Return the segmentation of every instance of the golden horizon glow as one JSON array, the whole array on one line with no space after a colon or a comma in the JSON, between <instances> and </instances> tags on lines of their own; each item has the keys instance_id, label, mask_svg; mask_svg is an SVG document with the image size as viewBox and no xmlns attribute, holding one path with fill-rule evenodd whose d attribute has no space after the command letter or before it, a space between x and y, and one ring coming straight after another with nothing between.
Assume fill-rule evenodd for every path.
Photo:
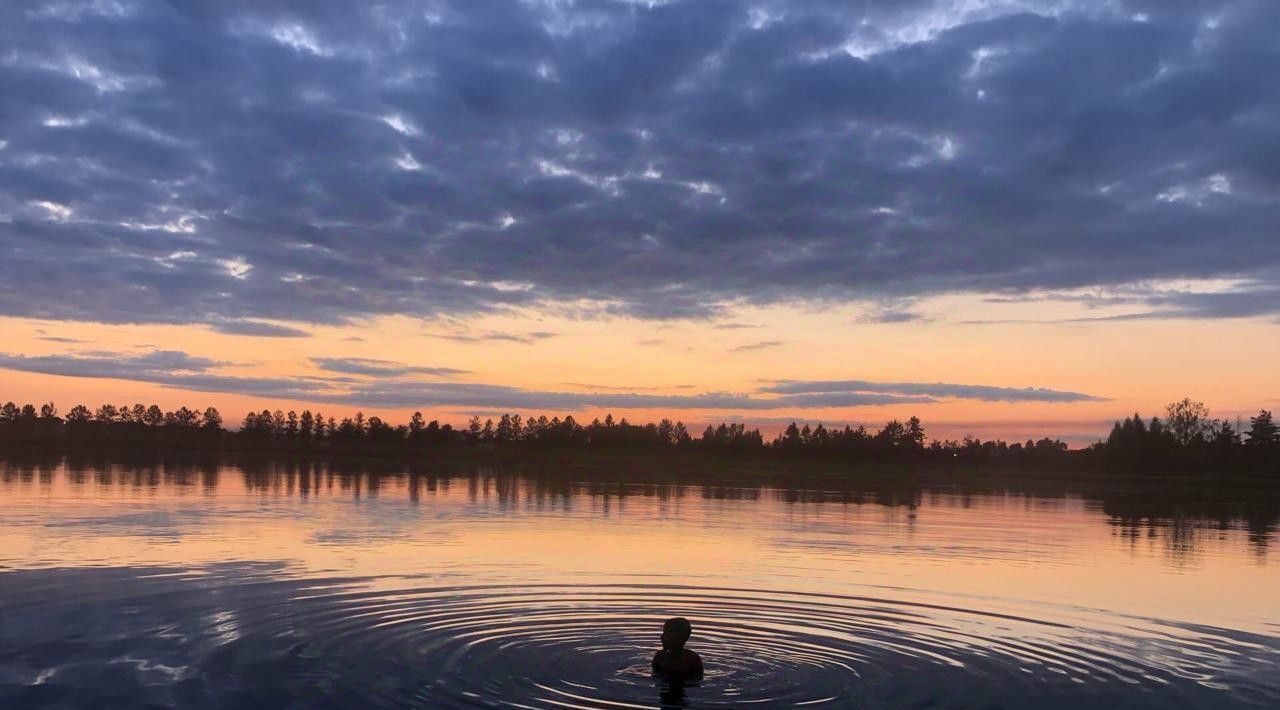
<instances>
[{"instance_id":1,"label":"golden horizon glow","mask_svg":"<svg viewBox=\"0 0 1280 710\"><path fill-rule=\"evenodd\" d=\"M414 379L513 387L538 392L624 392L681 396L709 393L751 393L771 380L851 380L1047 388L1104 397L1106 402L997 402L951 399L931 403L754 410L679 408L453 406L378 406L378 402L329 403L240 392L206 392L122 379L73 377L0 369L0 399L21 403L54 401L63 413L75 404L154 402L165 408L216 406L231 427L248 411L310 409L340 417L360 410L394 422L406 421L413 410L457 426L476 413L567 414L586 420L609 413L643 423L669 417L699 426L729 418L773 432L788 420L877 426L892 418L921 417L931 438L958 438L966 434L1013 440L1052 435L1079 444L1104 436L1111 421L1135 413L1161 415L1165 404L1185 396L1206 402L1216 416L1232 420L1276 403L1280 376L1273 368L1246 367L1240 357L1267 363L1280 357L1275 324L1261 319L1070 321L1100 315L1074 304L996 304L974 296L948 296L916 305L928 318L904 323L861 323L857 306L826 307L796 305L734 308L731 321L646 321L620 317L587 319L526 309L468 318L416 319L390 315L339 327L289 323L310 333L306 338L269 338L231 335L192 325L119 325L0 318L1 354L29 357L106 353L140 355L157 350L175 350L220 362L212 374L248 378L335 377L311 361L312 357L384 360L416 367L444 367L468 371L447 378L418 376Z\"/></svg>"}]
</instances>

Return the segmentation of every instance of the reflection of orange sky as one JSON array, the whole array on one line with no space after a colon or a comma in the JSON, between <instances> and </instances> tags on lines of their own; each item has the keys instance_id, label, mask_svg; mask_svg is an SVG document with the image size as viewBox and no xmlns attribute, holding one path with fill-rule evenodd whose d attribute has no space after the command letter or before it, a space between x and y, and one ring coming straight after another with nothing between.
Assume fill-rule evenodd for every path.
<instances>
[{"instance_id":1,"label":"reflection of orange sky","mask_svg":"<svg viewBox=\"0 0 1280 710\"><path fill-rule=\"evenodd\" d=\"M760 327L721 330L708 323L682 321L668 324L621 319L579 320L536 314L479 317L466 322L384 318L346 327L305 326L313 338L273 339L223 335L193 326L121 326L0 319L4 354L37 355L87 351L144 352L151 348L173 349L230 363L218 373L231 376L286 377L321 374L309 357L360 357L471 370L457 380L549 391L583 391L584 383L646 393L685 395L707 392L751 392L767 379L846 379L1045 387L1101 395L1113 401L1078 403L1026 403L951 401L922 405L756 412L614 410L636 422L670 417L699 425L737 414L774 432L781 418L878 425L892 417L920 416L933 436L957 438L967 433L1021 439L1031 436L1065 436L1079 442L1105 434L1107 422L1136 411L1156 415L1168 401L1186 396L1205 401L1216 414L1233 418L1269 405L1264 395L1280 393L1280 370L1241 366L1242 353L1259 363L1280 360L1280 343L1273 324L1260 321L1150 321L1047 324L1003 323L967 326L960 321L999 318L1003 312L974 298L935 300L936 321L893 324L860 324L851 308L819 312L787 307L741 309L733 321ZM234 424L250 409L307 407L338 416L355 411L356 406L279 401L229 393L193 393L128 381L61 377L0 370L0 398L19 402L53 400L65 411L73 403L155 402L165 407L214 405ZM449 333L525 333L550 330L558 336L526 344L497 341L461 342L431 336ZM473 408L447 409L423 405L426 416L462 424ZM371 404L362 409L397 422L407 419L411 409L383 409ZM37 328L54 337L82 339L82 345L40 340ZM754 350L733 349L766 341L782 344ZM571 412L587 421L604 411ZM1072 312L1049 311L1040 317L1066 317Z\"/></svg>"},{"instance_id":2,"label":"reflection of orange sky","mask_svg":"<svg viewBox=\"0 0 1280 710\"><path fill-rule=\"evenodd\" d=\"M118 472L105 486L91 473L75 484L61 468L26 478L8 469L0 485L7 512L0 522L0 567L195 566L225 562L279 562L304 575L422 575L443 583L564 583L649 582L893 597L930 603L963 604L998 610L1007 605L1065 605L1054 611L1038 610L1035 617L1085 608L1264 632L1274 616L1280 570L1274 549L1259 553L1241 530L1199 530L1192 548L1175 556L1168 530L1132 542L1117 533L1104 514L1077 499L925 494L918 509L832 502L785 502L770 490L749 489L745 500L716 499L689 485L682 495L658 496L652 487L634 486L627 497L592 495L580 487L568 498L536 494L530 483L500 490L498 483L461 479L417 480L413 497L405 477L382 479L375 494L366 484L353 488L337 477L324 476L303 496L297 481L279 480L266 491L248 488L239 469L221 469L215 488L204 489L199 473L184 484L170 476Z\"/></svg>"}]
</instances>

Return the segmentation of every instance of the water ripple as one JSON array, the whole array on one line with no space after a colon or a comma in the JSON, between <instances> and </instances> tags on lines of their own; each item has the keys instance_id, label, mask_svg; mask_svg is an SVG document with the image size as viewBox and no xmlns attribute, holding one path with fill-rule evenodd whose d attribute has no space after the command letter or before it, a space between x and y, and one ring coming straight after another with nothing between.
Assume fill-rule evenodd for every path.
<instances>
[{"instance_id":1,"label":"water ripple","mask_svg":"<svg viewBox=\"0 0 1280 710\"><path fill-rule=\"evenodd\" d=\"M1064 608L993 609L990 600L977 604L912 601L883 589L861 596L755 589L649 584L574 584L427 586L412 578L289 579L254 569L134 572L105 569L0 573L0 705L98 707L146 702L181 707L489 707L499 704L523 708L776 707L893 707L1081 706L1164 707L1273 705L1279 701L1280 644L1270 637ZM694 647L708 666L702 683L682 689L666 688L649 677L648 664L663 619L682 614L695 622Z\"/></svg>"}]
</instances>

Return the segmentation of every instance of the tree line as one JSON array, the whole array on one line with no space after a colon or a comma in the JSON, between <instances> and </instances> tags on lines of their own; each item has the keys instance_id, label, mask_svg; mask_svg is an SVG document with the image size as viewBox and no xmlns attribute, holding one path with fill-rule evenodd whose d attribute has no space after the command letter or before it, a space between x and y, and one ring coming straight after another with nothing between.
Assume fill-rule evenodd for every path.
<instances>
[{"instance_id":1,"label":"tree line","mask_svg":"<svg viewBox=\"0 0 1280 710\"><path fill-rule=\"evenodd\" d=\"M1167 405L1164 419L1156 415L1147 421L1139 414L1115 423L1106 441L1095 445L1095 449L1112 465L1134 469L1154 469L1222 467L1229 469L1245 466L1277 466L1280 458L1280 429L1275 422L1272 412L1264 409L1248 419L1246 430L1244 420L1233 421L1211 417L1209 409L1202 403L1185 399Z\"/></svg>"},{"instance_id":2,"label":"tree line","mask_svg":"<svg viewBox=\"0 0 1280 710\"><path fill-rule=\"evenodd\" d=\"M634 424L611 415L583 424L572 417L507 415L483 420L476 416L460 429L415 412L407 423L395 424L361 412L340 418L309 410L249 412L236 430L229 430L217 408L164 410L154 404L75 406L61 416L55 404L0 405L0 445L94 447L163 448L297 452L386 453L409 454L433 451L532 449L659 451L696 451L725 456L763 456L827 460L1074 464L1136 469L1278 467L1280 440L1271 412L1264 410L1251 419L1246 433L1239 424L1211 418L1205 405L1186 399L1169 405L1164 418L1143 419L1140 414L1116 423L1107 439L1084 449L1070 450L1065 442L1050 438L1011 443L968 436L960 440L928 440L920 419L891 420L874 432L863 427L790 424L772 440L739 422L710 425L697 437L680 421Z\"/></svg>"}]
</instances>

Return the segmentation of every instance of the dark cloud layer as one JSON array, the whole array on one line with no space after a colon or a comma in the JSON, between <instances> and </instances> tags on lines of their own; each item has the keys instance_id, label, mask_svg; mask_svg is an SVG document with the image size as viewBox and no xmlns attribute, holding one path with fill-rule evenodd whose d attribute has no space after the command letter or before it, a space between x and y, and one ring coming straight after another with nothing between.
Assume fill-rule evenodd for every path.
<instances>
[{"instance_id":1,"label":"dark cloud layer","mask_svg":"<svg viewBox=\"0 0 1280 710\"><path fill-rule=\"evenodd\" d=\"M571 299L608 303L603 312L659 318L723 314L722 303L898 298L948 292L1056 289L1175 277L1257 276L1259 291L1275 290L1280 257L1280 84L1271 76L1280 64L1280 4L1267 0L1156 1L996 0L964 15L951 0L691 0L668 2L461 0L386 2L65 0L0 5L0 314L58 319L222 324L219 329L253 335L289 335L246 317L333 324L375 314L433 315ZM1275 298L1230 309L1276 314Z\"/></svg>"},{"instance_id":2,"label":"dark cloud layer","mask_svg":"<svg viewBox=\"0 0 1280 710\"><path fill-rule=\"evenodd\" d=\"M931 403L944 399L1074 402L1099 399L1088 395L1035 388L1024 389L946 384L783 381L749 394L715 392L675 395L605 389L593 391L540 391L492 384L419 379L410 375L451 376L463 372L446 368L413 367L380 360L321 358L314 360L322 369L355 377L248 377L220 374L216 370L229 364L193 356L179 351L158 351L142 354L100 352L61 355L33 356L0 353L0 369L75 377L121 379L198 392L225 392L318 403L394 408L433 407L476 407L528 411L577 411L588 408L755 411L786 410Z\"/></svg>"}]
</instances>

